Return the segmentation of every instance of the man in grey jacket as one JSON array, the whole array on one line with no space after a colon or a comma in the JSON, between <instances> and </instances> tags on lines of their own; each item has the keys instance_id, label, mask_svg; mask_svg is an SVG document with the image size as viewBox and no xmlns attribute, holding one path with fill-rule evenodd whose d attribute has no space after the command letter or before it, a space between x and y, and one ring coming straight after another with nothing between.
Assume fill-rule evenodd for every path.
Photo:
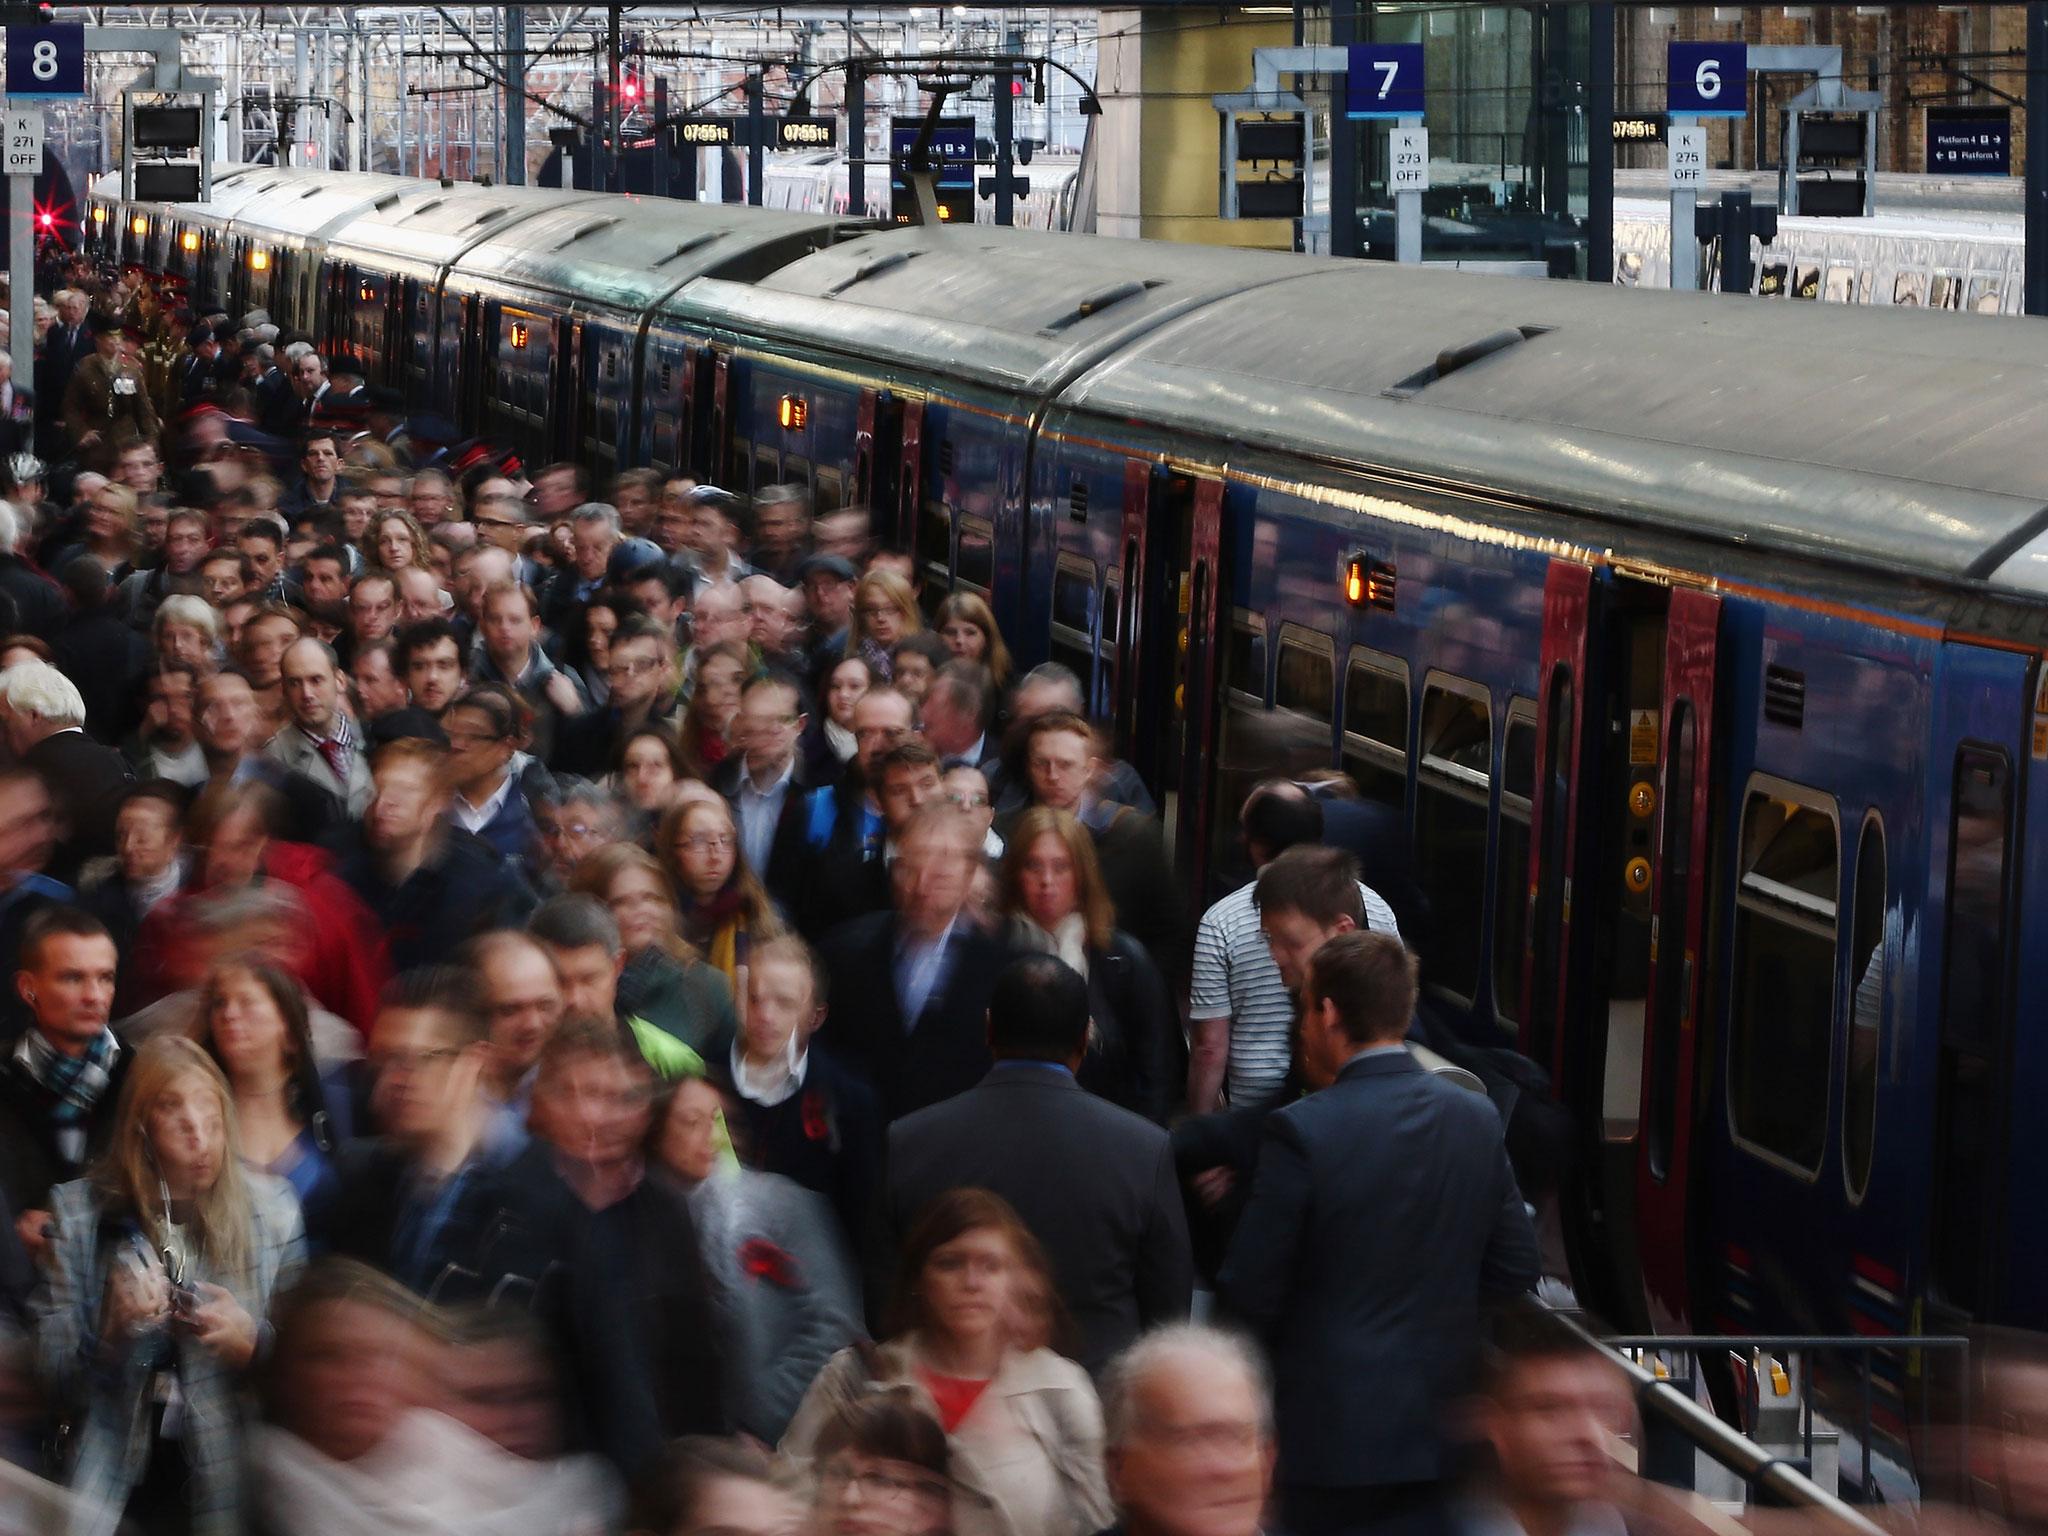
<instances>
[{"instance_id":1,"label":"man in grey jacket","mask_svg":"<svg viewBox=\"0 0 2048 1536\"><path fill-rule=\"evenodd\" d=\"M288 646L280 662L281 692L290 721L266 745L264 755L307 778L345 802L351 818L361 818L375 792L359 729L341 706L340 668L335 651L319 639L303 638Z\"/></svg>"}]
</instances>

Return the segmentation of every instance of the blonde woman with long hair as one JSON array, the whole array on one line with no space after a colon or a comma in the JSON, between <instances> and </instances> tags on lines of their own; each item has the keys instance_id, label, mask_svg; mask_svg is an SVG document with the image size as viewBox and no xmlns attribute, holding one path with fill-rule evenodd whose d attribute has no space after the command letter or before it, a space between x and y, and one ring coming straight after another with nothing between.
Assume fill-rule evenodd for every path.
<instances>
[{"instance_id":1,"label":"blonde woman with long hair","mask_svg":"<svg viewBox=\"0 0 2048 1536\"><path fill-rule=\"evenodd\" d=\"M77 1431L68 1483L100 1512L93 1536L128 1518L143 1532L184 1531L199 1536L231 1536L239 1530L240 1394L271 1298L304 1264L303 1230L297 1200L284 1180L246 1169L236 1155L235 1103L223 1073L196 1042L162 1034L139 1048L125 1080L108 1149L90 1177L61 1186L53 1193L47 1288L38 1305L38 1343L43 1369Z\"/></svg>"}]
</instances>

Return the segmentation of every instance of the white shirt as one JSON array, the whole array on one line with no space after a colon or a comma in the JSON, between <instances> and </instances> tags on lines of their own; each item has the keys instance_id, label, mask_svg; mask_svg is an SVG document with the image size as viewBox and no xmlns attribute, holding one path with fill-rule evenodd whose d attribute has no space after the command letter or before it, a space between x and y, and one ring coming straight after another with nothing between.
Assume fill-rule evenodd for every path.
<instances>
[{"instance_id":1,"label":"white shirt","mask_svg":"<svg viewBox=\"0 0 2048 1536\"><path fill-rule=\"evenodd\" d=\"M768 1107L780 1105L802 1089L808 1066L808 1052L797 1031L792 1031L780 1071L772 1075L750 1072L739 1039L735 1038L730 1050L730 1070L734 1089L743 1099Z\"/></svg>"},{"instance_id":2,"label":"white shirt","mask_svg":"<svg viewBox=\"0 0 2048 1536\"><path fill-rule=\"evenodd\" d=\"M479 834L495 817L508 799L514 787L514 777L508 767L499 787L481 806L472 806L459 790L452 797L452 813L457 824L472 834Z\"/></svg>"},{"instance_id":3,"label":"white shirt","mask_svg":"<svg viewBox=\"0 0 2048 1536\"><path fill-rule=\"evenodd\" d=\"M1195 940L1189 1014L1193 1020L1230 1019L1227 1083L1231 1103L1243 1106L1259 1103L1281 1089L1290 1065L1295 1002L1282 981L1260 925L1252 881L1218 901L1202 917ZM1377 893L1359 885L1368 930L1401 936L1393 912Z\"/></svg>"},{"instance_id":4,"label":"white shirt","mask_svg":"<svg viewBox=\"0 0 2048 1536\"><path fill-rule=\"evenodd\" d=\"M766 787L759 787L751 770L743 761L737 798L740 838L747 865L757 876L764 874L772 848L775 830L793 777L795 758L793 753L779 775Z\"/></svg>"}]
</instances>

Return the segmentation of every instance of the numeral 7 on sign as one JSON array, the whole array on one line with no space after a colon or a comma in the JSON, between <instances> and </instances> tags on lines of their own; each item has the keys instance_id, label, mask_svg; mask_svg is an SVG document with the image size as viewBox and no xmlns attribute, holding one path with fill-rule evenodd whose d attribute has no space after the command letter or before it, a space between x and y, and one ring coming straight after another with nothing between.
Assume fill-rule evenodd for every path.
<instances>
[{"instance_id":1,"label":"numeral 7 on sign","mask_svg":"<svg viewBox=\"0 0 2048 1536\"><path fill-rule=\"evenodd\" d=\"M1374 62L1373 69L1382 76L1377 94L1378 98L1385 99L1395 84L1399 68L1399 60L1382 60Z\"/></svg>"}]
</instances>

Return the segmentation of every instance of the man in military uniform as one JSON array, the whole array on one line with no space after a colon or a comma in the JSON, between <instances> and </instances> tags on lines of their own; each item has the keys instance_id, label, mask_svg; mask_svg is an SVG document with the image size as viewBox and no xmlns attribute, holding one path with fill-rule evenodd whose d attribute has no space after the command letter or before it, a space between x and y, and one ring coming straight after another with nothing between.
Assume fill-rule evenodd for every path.
<instances>
[{"instance_id":1,"label":"man in military uniform","mask_svg":"<svg viewBox=\"0 0 2048 1536\"><path fill-rule=\"evenodd\" d=\"M64 421L82 463L101 473L111 473L118 447L130 441L158 442L158 419L142 372L122 354L123 331L109 322L94 333L95 353L76 365L62 401Z\"/></svg>"}]
</instances>

